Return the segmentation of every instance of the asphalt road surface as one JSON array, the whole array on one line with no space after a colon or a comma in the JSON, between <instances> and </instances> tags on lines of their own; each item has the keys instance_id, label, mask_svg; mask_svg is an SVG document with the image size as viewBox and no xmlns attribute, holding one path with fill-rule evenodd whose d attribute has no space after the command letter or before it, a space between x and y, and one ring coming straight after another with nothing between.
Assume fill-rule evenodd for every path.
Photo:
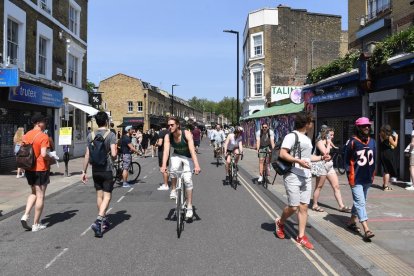
<instances>
[{"instance_id":1,"label":"asphalt road surface","mask_svg":"<svg viewBox=\"0 0 414 276\"><path fill-rule=\"evenodd\" d=\"M21 213L0 221L0 275L322 275L350 275L349 265L341 263L334 248L328 252L314 237L310 237L314 244L316 250L312 252L297 246L291 239L279 240L273 234L274 229L273 218L282 211L257 185L252 183L251 177L241 172L240 185L236 191L224 182L224 169L213 164L212 151L204 142L199 155L202 172L199 176L194 176L194 196L195 218L192 223L187 223L180 239L177 238L176 225L173 214L175 203L169 199L169 192L156 190L162 179L158 169L157 158L138 159L143 168L138 182L131 188L115 188L113 194L113 198L108 215L112 223L111 229L105 233L103 238L95 238L90 226L97 214L95 191L91 182L86 185L79 183L46 201L42 222L48 225L47 229L34 233L25 231L20 224Z\"/></svg>"}]
</instances>

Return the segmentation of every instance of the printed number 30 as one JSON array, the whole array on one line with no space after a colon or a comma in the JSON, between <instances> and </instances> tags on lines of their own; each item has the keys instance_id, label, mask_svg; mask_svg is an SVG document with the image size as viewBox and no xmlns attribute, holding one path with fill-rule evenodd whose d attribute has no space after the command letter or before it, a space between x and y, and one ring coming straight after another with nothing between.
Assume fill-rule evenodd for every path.
<instances>
[{"instance_id":1,"label":"printed number 30","mask_svg":"<svg viewBox=\"0 0 414 276\"><path fill-rule=\"evenodd\" d=\"M357 150L357 154L359 158L357 164L360 166L365 166L367 163L367 161L369 165L372 165L374 163L373 152L372 150L368 150L368 151L366 149L358 151ZM367 151L367 154L365 154L366 152Z\"/></svg>"}]
</instances>

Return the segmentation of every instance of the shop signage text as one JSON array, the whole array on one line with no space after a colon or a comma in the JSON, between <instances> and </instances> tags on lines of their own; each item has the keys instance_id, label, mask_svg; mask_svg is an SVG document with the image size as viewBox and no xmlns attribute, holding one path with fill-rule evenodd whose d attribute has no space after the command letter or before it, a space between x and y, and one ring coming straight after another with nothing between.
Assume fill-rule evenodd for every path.
<instances>
[{"instance_id":1,"label":"shop signage text","mask_svg":"<svg viewBox=\"0 0 414 276\"><path fill-rule=\"evenodd\" d=\"M317 95L312 97L309 102L312 104L323 102L336 100L346 98L359 96L358 88L354 87L355 88L351 88L325 94L321 95Z\"/></svg>"},{"instance_id":2,"label":"shop signage text","mask_svg":"<svg viewBox=\"0 0 414 276\"><path fill-rule=\"evenodd\" d=\"M61 127L59 131L59 145L71 145L72 143L72 127Z\"/></svg>"},{"instance_id":3,"label":"shop signage text","mask_svg":"<svg viewBox=\"0 0 414 276\"><path fill-rule=\"evenodd\" d=\"M281 100L290 98L290 95L292 91L302 87L294 86L272 86L271 89L271 102L276 102Z\"/></svg>"},{"instance_id":4,"label":"shop signage text","mask_svg":"<svg viewBox=\"0 0 414 276\"><path fill-rule=\"evenodd\" d=\"M144 117L124 117L123 119L123 123L126 125L130 124L131 125L143 124L144 122Z\"/></svg>"},{"instance_id":5,"label":"shop signage text","mask_svg":"<svg viewBox=\"0 0 414 276\"><path fill-rule=\"evenodd\" d=\"M15 87L19 86L19 70L16 68L1 68L0 71L0 87Z\"/></svg>"},{"instance_id":6,"label":"shop signage text","mask_svg":"<svg viewBox=\"0 0 414 276\"><path fill-rule=\"evenodd\" d=\"M63 105L63 101L62 92L30 84L22 82L21 81L20 86L14 88L10 88L9 96L9 100L12 101L38 105L59 108Z\"/></svg>"}]
</instances>

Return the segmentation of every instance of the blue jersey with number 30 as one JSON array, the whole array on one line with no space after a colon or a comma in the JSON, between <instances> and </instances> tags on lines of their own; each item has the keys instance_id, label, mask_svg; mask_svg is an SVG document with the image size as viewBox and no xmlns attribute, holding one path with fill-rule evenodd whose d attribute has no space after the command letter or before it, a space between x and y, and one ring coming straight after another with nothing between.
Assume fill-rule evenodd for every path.
<instances>
[{"instance_id":1,"label":"blue jersey with number 30","mask_svg":"<svg viewBox=\"0 0 414 276\"><path fill-rule=\"evenodd\" d=\"M347 141L344 152L345 166L349 183L352 187L356 184L366 184L373 183L375 172L375 161L376 143L374 139L368 138L368 141L365 143L356 137L354 136Z\"/></svg>"}]
</instances>

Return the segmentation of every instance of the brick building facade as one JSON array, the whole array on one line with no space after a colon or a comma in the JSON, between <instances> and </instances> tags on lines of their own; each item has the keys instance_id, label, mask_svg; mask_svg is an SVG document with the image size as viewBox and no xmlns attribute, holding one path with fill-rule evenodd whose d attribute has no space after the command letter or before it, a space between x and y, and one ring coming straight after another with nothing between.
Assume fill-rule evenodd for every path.
<instances>
[{"instance_id":1,"label":"brick building facade","mask_svg":"<svg viewBox=\"0 0 414 276\"><path fill-rule=\"evenodd\" d=\"M326 64L340 56L341 46L341 34L341 16L311 13L301 9L293 9L283 6L271 9L264 9L252 12L248 16L244 32L243 44L244 60L243 75L244 89L243 112L241 116L245 117L276 103L271 103L271 86L300 86L304 84L308 73L313 68Z\"/></svg>"},{"instance_id":2,"label":"brick building facade","mask_svg":"<svg viewBox=\"0 0 414 276\"><path fill-rule=\"evenodd\" d=\"M132 125L136 128L146 131L150 128L158 129L162 123L165 123L166 116L171 115L171 108L172 98L171 94L137 78L121 74L117 74L100 82L98 91L102 92L102 105L106 112L110 112L112 122L117 127L122 127L128 125ZM203 113L191 107L184 100L174 96L174 101L173 106L175 115L183 119L187 117L192 120L202 124L203 118Z\"/></svg>"},{"instance_id":3,"label":"brick building facade","mask_svg":"<svg viewBox=\"0 0 414 276\"><path fill-rule=\"evenodd\" d=\"M86 118L88 114L84 112L85 107L90 107L88 101L88 95L85 89L87 81L87 26L88 0L0 0L0 19L3 23L4 28L0 28L0 36L2 40L0 44L0 61L2 70L9 70L18 72L19 86L10 87L6 85L0 88L0 170L7 170L14 167L13 142L13 135L18 127L24 127L25 131L31 128L30 118L35 113L41 113L49 117L49 133L58 145L58 131L61 126L69 126L73 128L73 139L70 152L72 156L79 156L84 153L86 138ZM57 154L63 157L63 148L56 146Z\"/></svg>"}]
</instances>

